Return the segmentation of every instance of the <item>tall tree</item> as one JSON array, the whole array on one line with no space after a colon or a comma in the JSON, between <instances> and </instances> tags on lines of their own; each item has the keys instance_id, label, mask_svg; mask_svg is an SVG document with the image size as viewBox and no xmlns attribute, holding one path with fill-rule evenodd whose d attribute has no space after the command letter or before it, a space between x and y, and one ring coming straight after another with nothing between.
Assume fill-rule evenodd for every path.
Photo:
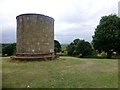
<instances>
[{"instance_id":1,"label":"tall tree","mask_svg":"<svg viewBox=\"0 0 120 90\"><path fill-rule=\"evenodd\" d=\"M61 44L58 42L60 41L54 40L54 51L56 52L60 52L61 50Z\"/></svg>"},{"instance_id":2,"label":"tall tree","mask_svg":"<svg viewBox=\"0 0 120 90\"><path fill-rule=\"evenodd\" d=\"M93 44L94 48L100 52L103 51L107 52L108 58L111 58L112 51L120 52L120 18L118 16L114 15L111 15L107 16L103 16L101 19L99 24L95 30L93 38Z\"/></svg>"}]
</instances>

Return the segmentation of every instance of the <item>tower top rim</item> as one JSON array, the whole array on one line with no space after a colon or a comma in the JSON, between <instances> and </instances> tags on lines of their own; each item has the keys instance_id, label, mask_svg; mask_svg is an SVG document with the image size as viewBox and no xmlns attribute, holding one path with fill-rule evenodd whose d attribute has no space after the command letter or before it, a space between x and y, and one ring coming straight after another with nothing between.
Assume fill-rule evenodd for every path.
<instances>
[{"instance_id":1,"label":"tower top rim","mask_svg":"<svg viewBox=\"0 0 120 90\"><path fill-rule=\"evenodd\" d=\"M51 17L43 14L31 13L23 13L25 14L21 14L17 16L16 15L16 19L21 16L25 16L34 15L41 16L53 19L53 20L55 19Z\"/></svg>"}]
</instances>

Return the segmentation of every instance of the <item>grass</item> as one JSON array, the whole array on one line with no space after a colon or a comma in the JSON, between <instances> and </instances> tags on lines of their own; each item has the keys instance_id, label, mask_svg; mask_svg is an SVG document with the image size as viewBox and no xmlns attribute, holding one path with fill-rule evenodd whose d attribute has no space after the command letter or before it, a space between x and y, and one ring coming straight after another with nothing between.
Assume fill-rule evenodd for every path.
<instances>
[{"instance_id":1,"label":"grass","mask_svg":"<svg viewBox=\"0 0 120 90\"><path fill-rule=\"evenodd\" d=\"M3 88L117 88L118 86L118 60L116 59L94 59L86 58L86 59L71 57L61 57L56 60L48 61L13 61L9 59L11 58L3 58L2 65L2 76L3 74L2 81Z\"/></svg>"}]
</instances>

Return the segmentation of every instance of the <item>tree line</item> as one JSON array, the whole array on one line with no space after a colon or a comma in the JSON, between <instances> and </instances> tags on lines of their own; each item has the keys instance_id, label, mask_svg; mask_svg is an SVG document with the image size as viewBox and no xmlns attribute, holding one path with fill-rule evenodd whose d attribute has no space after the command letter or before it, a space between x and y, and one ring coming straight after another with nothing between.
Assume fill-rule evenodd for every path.
<instances>
[{"instance_id":1,"label":"tree line","mask_svg":"<svg viewBox=\"0 0 120 90\"><path fill-rule=\"evenodd\" d=\"M16 43L9 43L7 44L2 44L2 56L9 56L17 54L16 53ZM61 44L58 42L60 41L54 40L54 52L56 53L61 51Z\"/></svg>"},{"instance_id":2,"label":"tree line","mask_svg":"<svg viewBox=\"0 0 120 90\"><path fill-rule=\"evenodd\" d=\"M101 17L99 24L96 28L93 36L92 37L93 39L91 43L88 43L90 42L84 40L80 40L79 38L74 40L66 47L67 55L71 56L80 57L93 57L101 53L101 55L105 56L106 54L106 58L111 58L113 54L113 53L117 55L120 55L120 19L117 15L113 14L112 16L112 14L110 15ZM9 45L2 44L2 55L4 56L6 54L10 56L11 55L15 54L16 49L16 45L14 42L13 44L9 44ZM54 50L56 53L63 52L61 46L62 45L58 42L60 41L54 40Z\"/></svg>"},{"instance_id":3,"label":"tree line","mask_svg":"<svg viewBox=\"0 0 120 90\"><path fill-rule=\"evenodd\" d=\"M112 16L112 14L110 15L101 17L101 19L98 26L96 28L93 36L92 37L93 39L91 43L88 42L84 40L75 39L72 43L71 42L69 46L68 44L68 55L72 56L85 57L89 57L93 56L92 57L100 53L101 53L101 55L105 56L106 54L106 58L112 58L112 56L113 54L117 56L119 56L120 54L120 19L117 15L113 14Z\"/></svg>"},{"instance_id":4,"label":"tree line","mask_svg":"<svg viewBox=\"0 0 120 90\"><path fill-rule=\"evenodd\" d=\"M87 57L92 55L92 57L96 54L101 53L105 56L106 54L106 58L111 58L113 54L117 56L119 56L120 54L120 18L116 15L112 15L112 14L110 15L101 17L101 19L98 26L96 28L93 37L92 35L93 41L92 39L91 45L89 42L82 40L76 39L71 43L70 44L69 46L68 44L68 55L73 56L83 57ZM103 53L104 51L104 55Z\"/></svg>"}]
</instances>

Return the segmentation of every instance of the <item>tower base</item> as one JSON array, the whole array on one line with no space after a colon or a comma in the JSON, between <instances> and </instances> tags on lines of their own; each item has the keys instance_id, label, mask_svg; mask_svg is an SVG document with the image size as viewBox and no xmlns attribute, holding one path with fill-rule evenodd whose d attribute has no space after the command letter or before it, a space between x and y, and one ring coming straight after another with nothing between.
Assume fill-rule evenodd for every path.
<instances>
[{"instance_id":1,"label":"tower base","mask_svg":"<svg viewBox=\"0 0 120 90\"><path fill-rule=\"evenodd\" d=\"M58 55L53 52L48 52L50 53L17 53L16 56L11 56L11 59L14 60L41 60L54 59L60 56L58 56Z\"/></svg>"}]
</instances>

